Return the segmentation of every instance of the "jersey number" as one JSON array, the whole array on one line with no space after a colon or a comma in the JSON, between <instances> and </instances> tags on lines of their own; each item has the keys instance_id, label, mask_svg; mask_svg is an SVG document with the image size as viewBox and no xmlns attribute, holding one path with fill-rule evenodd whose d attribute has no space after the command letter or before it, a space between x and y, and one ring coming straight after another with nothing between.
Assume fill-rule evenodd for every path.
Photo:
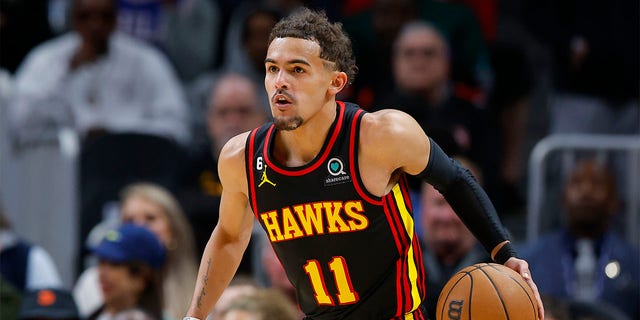
<instances>
[{"instance_id":1,"label":"jersey number","mask_svg":"<svg viewBox=\"0 0 640 320\"><path fill-rule=\"evenodd\" d=\"M359 299L358 295L353 288L344 256L335 256L328 264L330 270L333 274L338 292L337 295L338 302L340 305L356 303ZM306 264L303 267L310 279L318 305L335 305L334 299L330 296L326 287L324 277L321 272L320 263L316 260L308 260Z\"/></svg>"},{"instance_id":2,"label":"jersey number","mask_svg":"<svg viewBox=\"0 0 640 320\"><path fill-rule=\"evenodd\" d=\"M256 159L256 168L258 171L262 171L263 167L263 156L262 158L261 156Z\"/></svg>"}]
</instances>

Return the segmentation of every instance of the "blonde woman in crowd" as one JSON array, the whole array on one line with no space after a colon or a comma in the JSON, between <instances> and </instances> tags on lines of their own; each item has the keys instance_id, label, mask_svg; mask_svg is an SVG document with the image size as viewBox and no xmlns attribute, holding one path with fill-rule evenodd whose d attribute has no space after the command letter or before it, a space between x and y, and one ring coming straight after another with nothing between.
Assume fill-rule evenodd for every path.
<instances>
[{"instance_id":1,"label":"blonde woman in crowd","mask_svg":"<svg viewBox=\"0 0 640 320\"><path fill-rule=\"evenodd\" d=\"M125 188L121 194L121 223L133 223L147 227L158 237L167 249L167 258L163 270L163 294L165 316L170 319L180 319L187 309L194 287L197 271L195 244L191 227L177 201L167 190L157 185L149 183L136 183ZM81 313L90 312L99 304L94 301L89 301L92 295L99 297L97 279L91 267L81 275L74 291Z\"/></svg>"},{"instance_id":2,"label":"blonde woman in crowd","mask_svg":"<svg viewBox=\"0 0 640 320\"><path fill-rule=\"evenodd\" d=\"M238 296L228 303L228 305L220 311L220 320L291 320L300 319L301 315L296 307L283 292L277 289L260 289L254 292Z\"/></svg>"}]
</instances>

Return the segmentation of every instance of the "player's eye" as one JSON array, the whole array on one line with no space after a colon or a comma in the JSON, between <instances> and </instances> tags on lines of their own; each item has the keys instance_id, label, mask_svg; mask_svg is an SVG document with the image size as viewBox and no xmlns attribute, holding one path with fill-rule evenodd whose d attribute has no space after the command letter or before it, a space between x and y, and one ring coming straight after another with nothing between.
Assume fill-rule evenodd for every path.
<instances>
[{"instance_id":1,"label":"player's eye","mask_svg":"<svg viewBox=\"0 0 640 320\"><path fill-rule=\"evenodd\" d=\"M304 71L304 69L300 67L294 67L294 72L297 73L303 73Z\"/></svg>"},{"instance_id":2,"label":"player's eye","mask_svg":"<svg viewBox=\"0 0 640 320\"><path fill-rule=\"evenodd\" d=\"M267 71L271 73L277 72L278 70L278 68L274 66L267 66Z\"/></svg>"}]
</instances>

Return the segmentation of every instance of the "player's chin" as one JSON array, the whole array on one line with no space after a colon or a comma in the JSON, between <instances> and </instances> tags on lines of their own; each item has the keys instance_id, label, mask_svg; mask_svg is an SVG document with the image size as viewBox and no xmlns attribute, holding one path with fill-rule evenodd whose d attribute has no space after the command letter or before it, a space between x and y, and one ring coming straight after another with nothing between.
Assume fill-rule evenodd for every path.
<instances>
[{"instance_id":1,"label":"player's chin","mask_svg":"<svg viewBox=\"0 0 640 320\"><path fill-rule=\"evenodd\" d=\"M278 116L274 117L274 124L277 130L290 131L297 129L303 124L303 119L299 116L288 117L284 116Z\"/></svg>"}]
</instances>

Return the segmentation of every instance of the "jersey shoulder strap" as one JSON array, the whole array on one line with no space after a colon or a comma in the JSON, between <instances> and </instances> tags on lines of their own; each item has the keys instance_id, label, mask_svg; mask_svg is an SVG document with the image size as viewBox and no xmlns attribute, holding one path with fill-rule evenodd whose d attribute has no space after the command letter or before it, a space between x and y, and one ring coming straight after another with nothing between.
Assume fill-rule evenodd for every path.
<instances>
[{"instance_id":1,"label":"jersey shoulder strap","mask_svg":"<svg viewBox=\"0 0 640 320\"><path fill-rule=\"evenodd\" d=\"M253 170L253 166L255 165L254 160L256 153L260 151L264 147L266 135L269 130L273 125L273 122L268 122L259 127L252 130L248 135L245 146L245 169L248 185L248 197L250 200L250 205L255 215L258 213L255 192L255 179L260 177L255 177L255 170Z\"/></svg>"}]
</instances>

